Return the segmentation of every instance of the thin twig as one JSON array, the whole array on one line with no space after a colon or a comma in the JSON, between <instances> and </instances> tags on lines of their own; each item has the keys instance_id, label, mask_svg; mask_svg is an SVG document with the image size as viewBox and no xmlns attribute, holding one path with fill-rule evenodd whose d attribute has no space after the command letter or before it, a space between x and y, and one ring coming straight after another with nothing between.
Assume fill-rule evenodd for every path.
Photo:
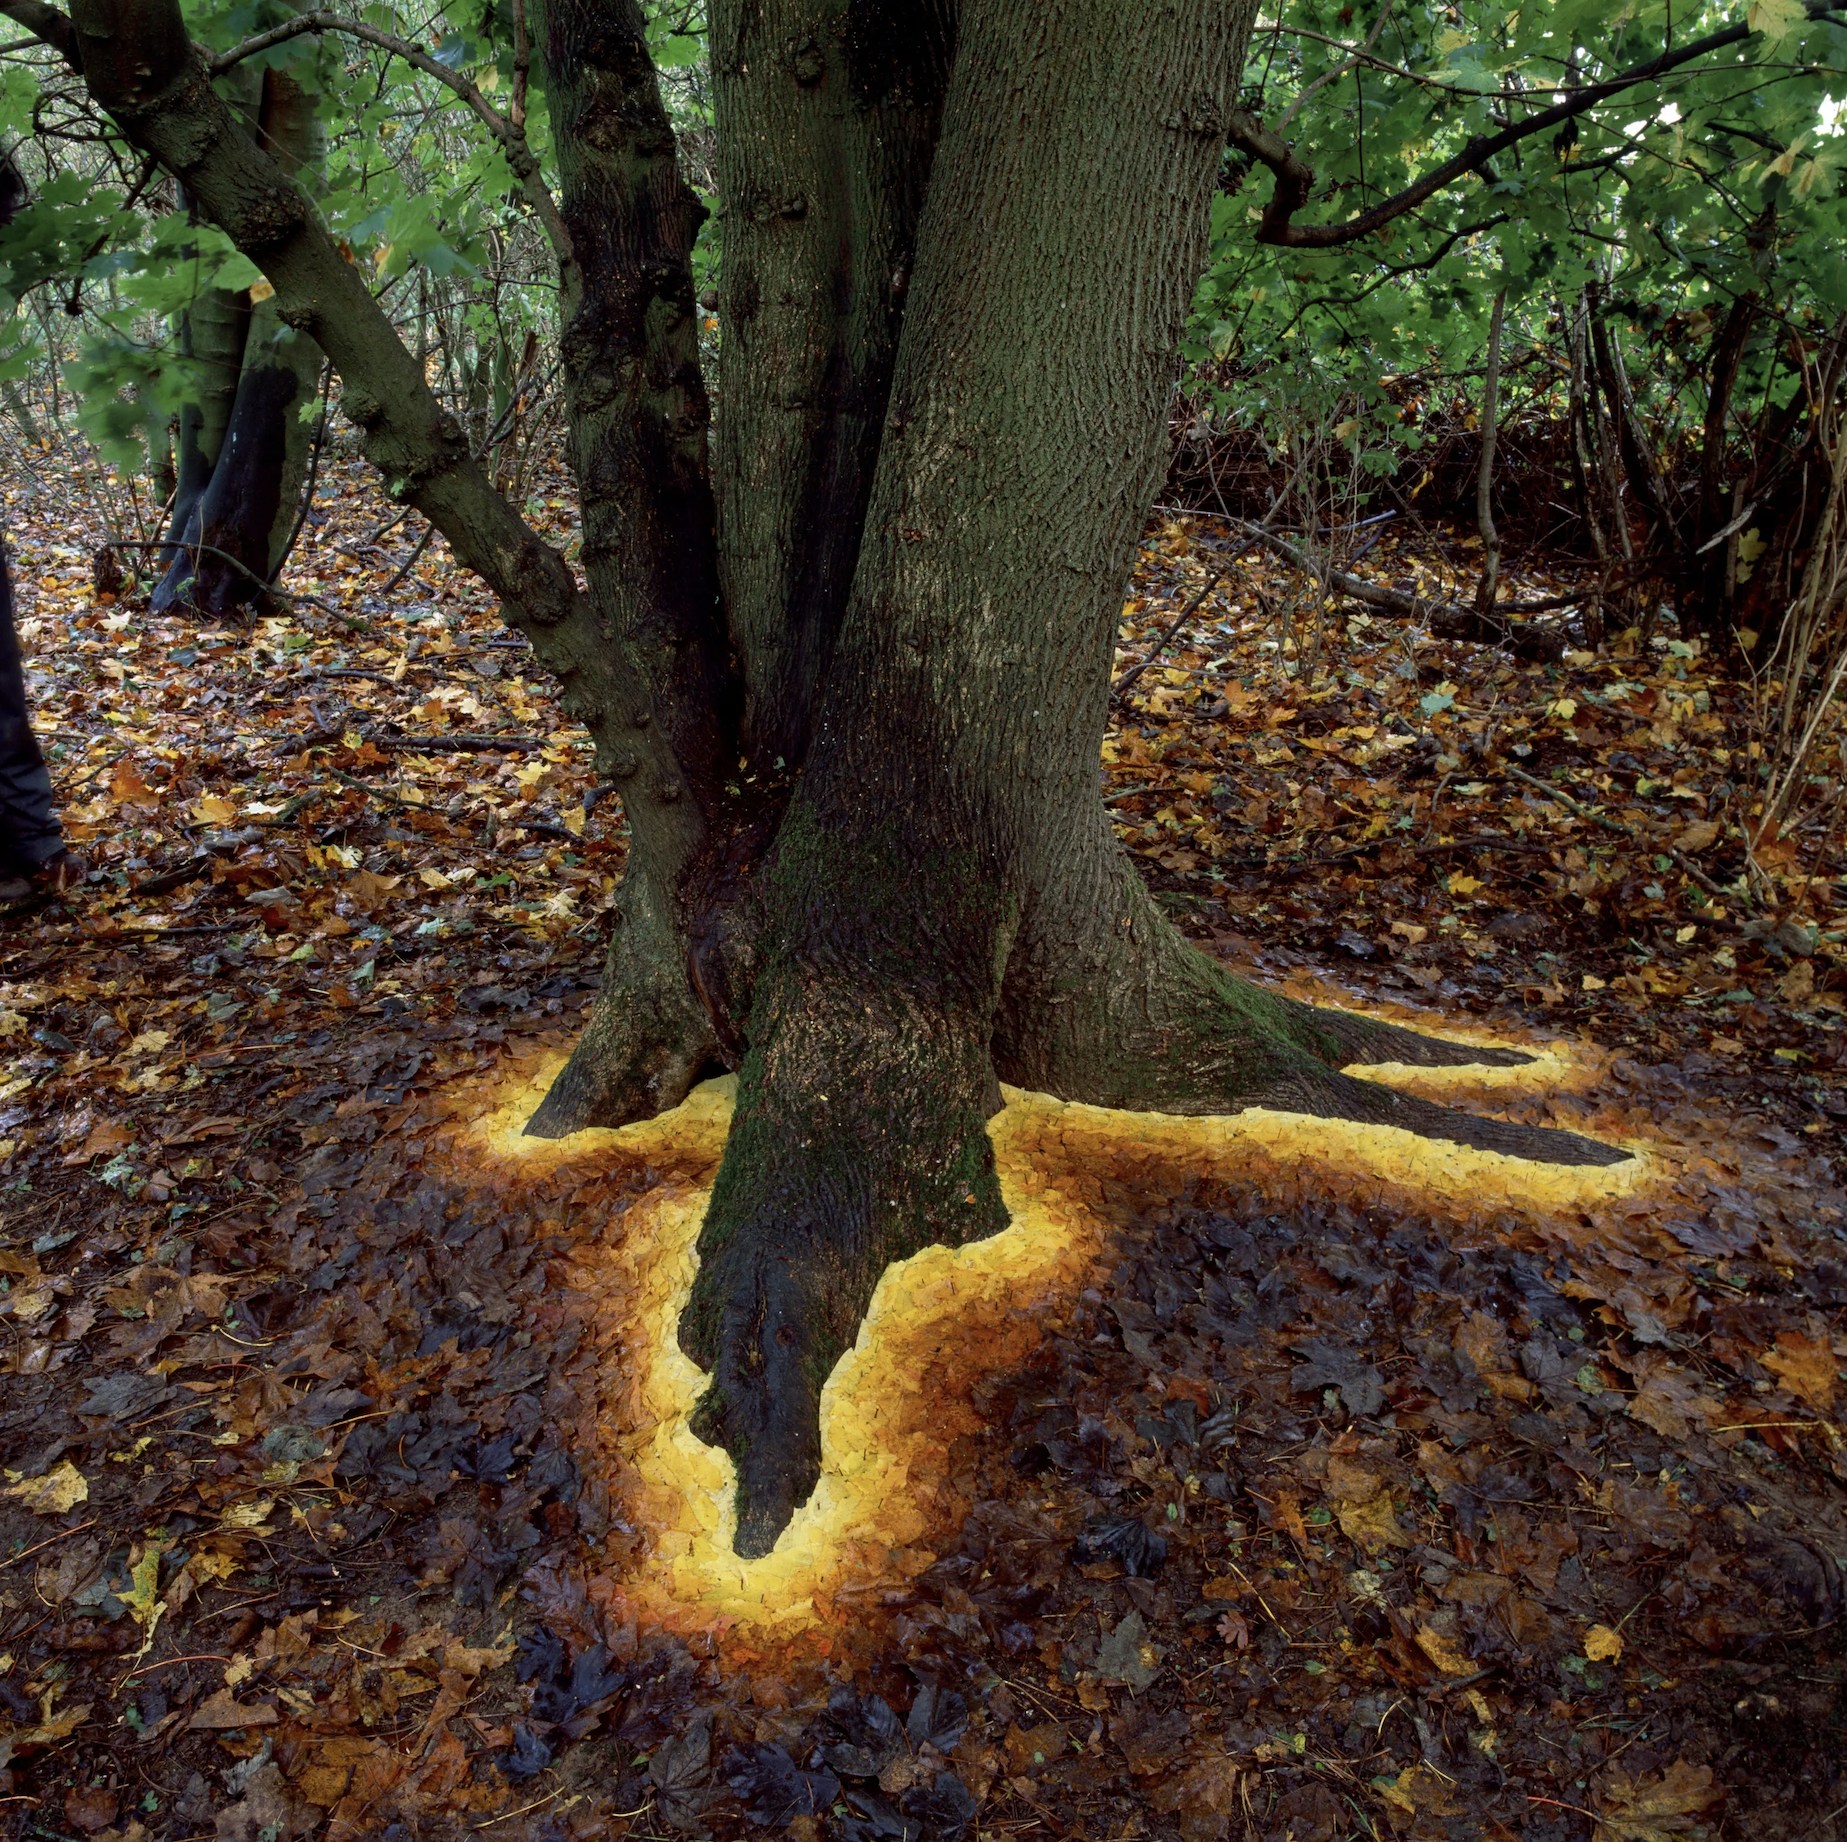
<instances>
[{"instance_id":1,"label":"thin twig","mask_svg":"<svg viewBox=\"0 0 1847 1842\"><path fill-rule=\"evenodd\" d=\"M1158 659L1180 630L1199 608L1210 593L1231 569L1254 546L1247 544L1244 548L1222 560L1195 596L1186 604L1160 636L1154 646L1143 659L1125 672L1112 688L1111 702L1120 702L1149 667Z\"/></svg>"},{"instance_id":2,"label":"thin twig","mask_svg":"<svg viewBox=\"0 0 1847 1842\"><path fill-rule=\"evenodd\" d=\"M1638 847L1648 848L1647 842L1622 823L1579 801L1561 788L1545 781L1510 763L1502 763L1503 771L1530 786L1587 821L1598 825ZM1680 851L1668 845L1662 850L1691 881L1715 898L1725 899L1735 894L1712 880Z\"/></svg>"},{"instance_id":3,"label":"thin twig","mask_svg":"<svg viewBox=\"0 0 1847 1842\"><path fill-rule=\"evenodd\" d=\"M91 1518L90 1520L61 1531L14 1555L0 1558L0 1570L23 1561L59 1542L95 1526L101 1518Z\"/></svg>"}]
</instances>

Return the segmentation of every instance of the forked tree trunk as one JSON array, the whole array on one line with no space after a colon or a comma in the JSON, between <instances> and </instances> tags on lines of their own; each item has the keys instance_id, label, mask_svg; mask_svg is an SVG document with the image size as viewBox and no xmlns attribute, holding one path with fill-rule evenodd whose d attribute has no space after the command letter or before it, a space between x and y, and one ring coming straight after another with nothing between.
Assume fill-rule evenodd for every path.
<instances>
[{"instance_id":1,"label":"forked tree trunk","mask_svg":"<svg viewBox=\"0 0 1847 1842\"><path fill-rule=\"evenodd\" d=\"M174 600L166 576L177 565L184 564L184 577L190 578L192 549L198 542L199 508L216 468L236 395L251 311L247 292L205 285L180 317L177 332L182 355L193 364L196 400L185 403L179 418L175 487L166 534L168 547L160 552L163 577L154 594L157 612Z\"/></svg>"},{"instance_id":2,"label":"forked tree trunk","mask_svg":"<svg viewBox=\"0 0 1847 1842\"><path fill-rule=\"evenodd\" d=\"M540 23L560 162L565 383L583 504L586 593L495 491L313 212L237 130L186 47L172 1L73 0L87 79L135 143L156 150L275 281L279 310L329 351L373 459L507 601L624 793L632 848L605 985L582 1043L531 1126L545 1133L642 1117L674 1102L715 1056L739 1070L738 1100L681 1341L712 1377L696 1425L738 1460L740 1552L765 1552L818 1476L818 1394L886 1266L928 1244L989 1235L1005 1221L985 1126L1001 1079L1100 1104L1208 1114L1264 1102L1566 1163L1615 1163L1624 1155L1567 1134L1465 1116L1340 1073L1348 1063L1520 1061L1301 1006L1236 980L1185 942L1157 910L1116 844L1096 786L1113 644L1131 557L1163 472L1165 407L1252 10L1251 1L938 0L723 0L711 19L726 189L725 370L717 479L710 481L688 262L699 210L679 179L634 0L551 0Z\"/></svg>"},{"instance_id":3,"label":"forked tree trunk","mask_svg":"<svg viewBox=\"0 0 1847 1842\"><path fill-rule=\"evenodd\" d=\"M312 400L323 359L315 342L283 323L273 296L253 305L248 296L208 287L188 312L181 338L203 372L201 402L181 415L178 481L169 523L166 571L151 597L156 612L182 606L221 620L259 602L282 568L297 523L312 434L302 408ZM245 84L259 142L291 177L318 164L321 137L313 99L287 72L271 68Z\"/></svg>"},{"instance_id":4,"label":"forked tree trunk","mask_svg":"<svg viewBox=\"0 0 1847 1842\"><path fill-rule=\"evenodd\" d=\"M1112 653L1129 562L1165 468L1164 411L1250 13L1175 0L1128 13L1108 0L996 0L963 8L853 583L815 708L805 770L771 854L733 1131L701 1242L701 1267L681 1341L714 1378L697 1423L740 1467L739 1550L765 1551L819 1475L818 1394L887 1265L933 1242L961 1243L1004 1224L984 1122L999 1075L1070 1098L1198 1113L1269 1100L1531 1150L1543 1141L1352 1082L1329 1065L1387 1054L1456 1059L1389 1033L1333 1022L1238 983L1184 942L1147 897L1114 841L1096 789ZM721 508L750 481L725 471L717 481ZM1556 1139L1542 1148L1563 1157L1603 1155ZM720 455L753 450L735 434Z\"/></svg>"}]
</instances>

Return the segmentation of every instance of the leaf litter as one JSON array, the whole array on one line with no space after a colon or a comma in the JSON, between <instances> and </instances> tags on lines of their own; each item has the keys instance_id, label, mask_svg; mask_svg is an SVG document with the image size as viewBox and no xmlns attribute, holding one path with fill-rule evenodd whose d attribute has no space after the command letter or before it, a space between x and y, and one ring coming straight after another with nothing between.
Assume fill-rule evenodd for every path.
<instances>
[{"instance_id":1,"label":"leaf litter","mask_svg":"<svg viewBox=\"0 0 1847 1842\"><path fill-rule=\"evenodd\" d=\"M1634 640L1536 667L1323 609L1312 644L1271 617L1288 585L1248 559L1137 679L1113 723L1103 779L1125 840L1184 926L1231 963L1296 991L1536 1039L1594 1038L1593 1080L1476 1102L1672 1151L1671 1182L1599 1203L1528 1210L1258 1157L1246 1173L1066 1148L1074 1182L1111 1231L1095 1272L993 1362L974 1349L930 1373L943 1425L926 1529L793 1635L640 1617L623 1584L657 1535L634 1520L611 1360L623 1299L584 1275L659 1185L709 1177L710 1147L651 1161L603 1155L510 1183L463 1155L465 1114L560 1052L587 1003L624 839L579 734L438 539L389 601L380 593L413 546L356 462L337 461L288 581L301 597L247 633L159 620L93 591L82 519L21 475L8 498L35 700L70 833L98 874L73 898L9 917L0 974L4 1494L0 1494L0 1815L24 1836L642 1836L1294 1835L1805 1836L1841 1802L1844 1311L1841 889L1808 840L1756 849L1774 909L1730 895L1743 863L1732 694L1699 656ZM1209 523L1174 519L1145 542L1119 663L1140 664L1218 564ZM1440 577L1444 558L1385 547L1383 571ZM568 539L563 485L533 511Z\"/></svg>"}]
</instances>

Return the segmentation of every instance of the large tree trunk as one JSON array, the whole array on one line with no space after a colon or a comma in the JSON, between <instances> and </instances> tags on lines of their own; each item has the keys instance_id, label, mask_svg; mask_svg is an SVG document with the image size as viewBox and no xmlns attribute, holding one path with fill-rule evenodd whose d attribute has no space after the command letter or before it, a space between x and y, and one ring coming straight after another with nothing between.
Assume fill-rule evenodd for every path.
<instances>
[{"instance_id":1,"label":"large tree trunk","mask_svg":"<svg viewBox=\"0 0 1847 1842\"><path fill-rule=\"evenodd\" d=\"M1404 1125L1477 1144L1601 1160L1601 1150L1448 1113L1340 1075L1331 1064L1393 1056L1457 1061L1465 1053L1327 1020L1239 983L1187 945L1156 910L1116 847L1096 787L1110 663L1129 562L1164 470L1164 408L1250 12L1172 1L1127 13L1107 0L993 0L964 7L857 569L819 705L805 774L777 841L733 1131L701 1242L702 1265L681 1341L714 1376L697 1425L739 1464L739 1551L764 1552L818 1476L818 1393L887 1264L931 1242L960 1242L1004 1224L983 1122L999 1074L1073 1099L1192 1112L1228 1111L1257 1100ZM720 498L748 482L723 474Z\"/></svg>"},{"instance_id":2,"label":"large tree trunk","mask_svg":"<svg viewBox=\"0 0 1847 1842\"><path fill-rule=\"evenodd\" d=\"M1608 1164L1624 1154L1569 1135L1458 1114L1340 1072L1351 1063L1520 1061L1305 1007L1238 981L1179 937L1116 845L1096 784L1113 646L1131 557L1164 470L1165 407L1251 13L1251 0L963 0L724 0L711 22L726 179L725 366L716 482L709 482L688 262L698 210L679 179L634 0L550 0L542 28L561 175L565 376L584 515L586 594L490 484L337 247L213 97L168 1L73 0L86 77L133 140L160 153L274 281L279 311L329 351L372 458L502 596L592 733L629 812L632 853L604 991L573 1059L531 1126L546 1133L640 1117L673 1103L715 1055L739 1069L737 1112L713 1196L681 1342L712 1378L696 1424L738 1462L740 1552L765 1552L819 1475L818 1395L887 1265L929 1244L989 1235L1005 1223L986 1128L1000 1077L1078 1101L1204 1114L1261 1104L1391 1125L1532 1159Z\"/></svg>"}]
</instances>

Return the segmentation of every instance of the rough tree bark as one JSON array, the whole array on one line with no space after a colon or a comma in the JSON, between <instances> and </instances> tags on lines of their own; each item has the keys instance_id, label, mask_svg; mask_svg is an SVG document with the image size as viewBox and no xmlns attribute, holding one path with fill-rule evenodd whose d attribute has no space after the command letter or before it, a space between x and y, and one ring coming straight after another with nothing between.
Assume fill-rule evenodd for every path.
<instances>
[{"instance_id":1,"label":"rough tree bark","mask_svg":"<svg viewBox=\"0 0 1847 1842\"><path fill-rule=\"evenodd\" d=\"M159 155L275 284L278 312L328 351L373 460L501 595L591 732L628 809L632 855L604 989L580 1046L532 1125L548 1133L642 1117L673 1103L715 1058L739 1071L737 1111L710 1208L681 1342L712 1377L696 1426L738 1461L740 1552L765 1552L819 1474L818 1394L886 1266L925 1245L989 1235L1005 1221L985 1125L1002 1079L1096 1104L1212 1114L1258 1104L1379 1123L1539 1160L1610 1164L1624 1154L1570 1135L1457 1113L1342 1073L1350 1064L1520 1061L1287 1001L1231 977L1168 924L1116 845L1096 784L1116 624L1132 554L1162 474L1164 410L1253 8L1249 0L961 0L719 0L711 24L725 191L724 387L712 478L688 264L699 211L679 178L635 0L552 0L537 23L559 153L564 372L583 508L585 589L493 488L310 205L216 98L171 0L74 0L76 51L91 89L134 143Z\"/></svg>"}]
</instances>

